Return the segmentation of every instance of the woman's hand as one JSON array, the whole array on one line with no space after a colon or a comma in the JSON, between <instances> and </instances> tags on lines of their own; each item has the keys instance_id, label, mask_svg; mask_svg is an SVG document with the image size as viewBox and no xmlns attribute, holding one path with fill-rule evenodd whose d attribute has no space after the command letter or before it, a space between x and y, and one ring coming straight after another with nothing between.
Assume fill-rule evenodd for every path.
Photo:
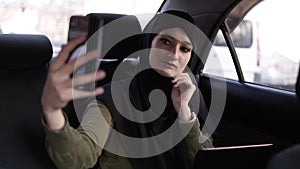
<instances>
[{"instance_id":1,"label":"woman's hand","mask_svg":"<svg viewBox=\"0 0 300 169\"><path fill-rule=\"evenodd\" d=\"M57 129L62 127L65 120L62 113L61 109L67 105L67 103L73 99L76 99L91 96L100 94L104 91L102 87L98 87L93 91L89 91L77 90L73 87L80 85L86 84L94 81L102 79L105 77L105 73L102 71L98 71L96 74L94 73L73 77L70 76L76 69L82 66L90 61L95 60L99 56L99 52L89 52L83 56L79 57L81 59L74 59L68 62L66 62L71 52L75 47L84 42L86 36L81 36L71 41L66 45L62 49L62 50L57 57L50 66L48 76L44 88L41 100L45 118L50 128Z\"/></svg>"},{"instance_id":2,"label":"woman's hand","mask_svg":"<svg viewBox=\"0 0 300 169\"><path fill-rule=\"evenodd\" d=\"M175 76L172 82L174 84L171 96L174 107L178 115L181 120L187 121L191 120L192 116L192 114L188 105L189 102L192 96L196 89L196 87L192 82L188 73L182 73L176 76Z\"/></svg>"}]
</instances>

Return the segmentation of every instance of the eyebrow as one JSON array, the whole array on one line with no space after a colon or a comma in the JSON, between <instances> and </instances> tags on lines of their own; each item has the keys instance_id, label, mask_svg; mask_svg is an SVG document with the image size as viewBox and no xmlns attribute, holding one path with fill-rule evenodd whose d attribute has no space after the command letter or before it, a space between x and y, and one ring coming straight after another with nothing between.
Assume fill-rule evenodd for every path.
<instances>
[{"instance_id":1,"label":"eyebrow","mask_svg":"<svg viewBox=\"0 0 300 169\"><path fill-rule=\"evenodd\" d=\"M191 48L193 47L192 43L187 41L184 41L182 42L168 34L159 34L165 36L166 36L170 38L180 42L183 43Z\"/></svg>"}]
</instances>

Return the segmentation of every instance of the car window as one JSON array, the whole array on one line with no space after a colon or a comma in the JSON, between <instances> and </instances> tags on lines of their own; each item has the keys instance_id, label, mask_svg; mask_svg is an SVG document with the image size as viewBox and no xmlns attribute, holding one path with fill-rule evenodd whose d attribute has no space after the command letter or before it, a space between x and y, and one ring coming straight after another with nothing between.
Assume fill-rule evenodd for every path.
<instances>
[{"instance_id":1,"label":"car window","mask_svg":"<svg viewBox=\"0 0 300 169\"><path fill-rule=\"evenodd\" d=\"M230 35L232 39L232 41L235 47L240 48L247 48L251 47L253 39L252 34L252 25L251 21L247 20L243 20L235 29ZM221 32L218 32L218 33L214 42L214 45L217 46L226 46L226 43L224 38Z\"/></svg>"},{"instance_id":2,"label":"car window","mask_svg":"<svg viewBox=\"0 0 300 169\"><path fill-rule=\"evenodd\" d=\"M230 30L230 36L235 48L245 81L248 82L257 84L291 91L295 91L295 84L298 72L300 56L297 51L297 45L300 38L300 31L299 33L300 24L296 20L300 13L300 11L296 8L298 1L294 0L289 0L287 1L263 1L256 6L246 15L244 19L234 30ZM219 32L215 40L213 49L214 49L222 63L227 63L223 55L230 55L229 52L225 54L223 51L228 51L226 43L220 32ZM233 69L230 70L222 68L224 72L233 71ZM206 73L210 68L206 64L205 69ZM224 77L231 77L231 72L228 76L225 72ZM212 59L208 57L208 61ZM229 64L231 68L233 64ZM226 19L225 22L230 21Z\"/></svg>"},{"instance_id":3,"label":"car window","mask_svg":"<svg viewBox=\"0 0 300 169\"><path fill-rule=\"evenodd\" d=\"M153 0L149 1L145 0L114 0L112 1L102 0L30 0L0 0L0 32L7 34L13 33L22 34L44 34L50 39L53 45L54 53L57 53L60 49L61 45L67 42L67 35L70 17L73 15L85 15L89 13L109 13L128 14L132 14L155 13L162 4L163 0Z\"/></svg>"},{"instance_id":4,"label":"car window","mask_svg":"<svg viewBox=\"0 0 300 169\"><path fill-rule=\"evenodd\" d=\"M276 1L272 2L264 1L256 6L254 9L249 12L245 18L249 19L252 23L253 27L253 37L254 39L253 44L257 52L253 52L254 56L247 56L257 59L256 64L257 69L255 73L256 77L251 79L245 77L246 81L292 91L295 91L295 84L298 72L300 56L298 53L296 44L297 44L300 37L299 29L300 25L296 20L300 13L295 7L299 2L295 0L290 0L286 1ZM238 53L238 57L242 68L246 68L249 61L242 62L244 55L243 53ZM247 70L243 70L244 73Z\"/></svg>"},{"instance_id":5,"label":"car window","mask_svg":"<svg viewBox=\"0 0 300 169\"><path fill-rule=\"evenodd\" d=\"M220 77L238 80L237 72L236 71L230 52L225 41L225 39L221 31L219 30L216 38L211 49L208 57L203 70L203 73Z\"/></svg>"}]
</instances>

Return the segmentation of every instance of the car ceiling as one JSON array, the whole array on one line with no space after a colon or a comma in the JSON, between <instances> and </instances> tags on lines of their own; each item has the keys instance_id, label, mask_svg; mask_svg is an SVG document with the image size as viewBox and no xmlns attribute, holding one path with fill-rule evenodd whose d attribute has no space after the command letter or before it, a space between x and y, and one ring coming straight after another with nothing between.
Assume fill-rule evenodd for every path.
<instances>
[{"instance_id":1,"label":"car ceiling","mask_svg":"<svg viewBox=\"0 0 300 169\"><path fill-rule=\"evenodd\" d=\"M180 10L185 11L191 14L194 18L198 27L202 30L205 35L212 41L217 33L218 28L227 17L229 20L228 25L231 30L238 25L238 24L252 7L263 0L165 0L165 1L160 10L160 11L173 10ZM239 6L236 8L234 7Z\"/></svg>"}]
</instances>

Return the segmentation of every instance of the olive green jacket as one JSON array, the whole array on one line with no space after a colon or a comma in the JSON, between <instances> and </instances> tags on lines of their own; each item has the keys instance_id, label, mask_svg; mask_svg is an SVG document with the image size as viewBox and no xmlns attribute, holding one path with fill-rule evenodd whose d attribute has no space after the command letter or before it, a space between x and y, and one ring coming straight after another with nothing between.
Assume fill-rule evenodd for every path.
<instances>
[{"instance_id":1,"label":"olive green jacket","mask_svg":"<svg viewBox=\"0 0 300 169\"><path fill-rule=\"evenodd\" d=\"M70 126L67 119L65 125L60 131L50 130L44 120L41 121L45 127L46 134L46 138L45 142L47 151L49 156L56 165L58 169L85 169L92 168L98 161L99 163L98 168L105 169L133 169L128 159L128 158L116 155L103 149L106 141L109 136L113 123L112 118L106 106L99 102L89 104L84 114L79 128L75 129ZM201 140L207 138L201 134L199 127L199 122L197 118L193 123L187 123L187 125L193 125L184 139L187 147L188 157L192 162L198 150L207 147L213 147L210 139L201 144ZM117 146L116 149L123 149Z\"/></svg>"}]
</instances>

